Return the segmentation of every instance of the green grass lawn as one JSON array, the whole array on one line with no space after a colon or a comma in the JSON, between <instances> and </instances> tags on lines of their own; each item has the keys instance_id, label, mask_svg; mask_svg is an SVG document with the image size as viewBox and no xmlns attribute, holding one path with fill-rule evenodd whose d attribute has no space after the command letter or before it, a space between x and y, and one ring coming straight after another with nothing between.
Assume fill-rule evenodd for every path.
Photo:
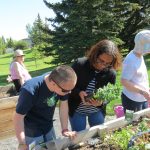
<instances>
[{"instance_id":1,"label":"green grass lawn","mask_svg":"<svg viewBox=\"0 0 150 150\"><path fill-rule=\"evenodd\" d=\"M116 99L118 100L111 101L107 106L106 113L110 115L114 115L114 110L113 112L114 105L120 105L121 103L121 99ZM121 74L119 70L117 73L117 82L116 80L117 84L119 84L121 87L120 80Z\"/></svg>"},{"instance_id":2,"label":"green grass lawn","mask_svg":"<svg viewBox=\"0 0 150 150\"><path fill-rule=\"evenodd\" d=\"M25 52L24 50L25 56L25 64L27 68L32 76L33 77L37 76L50 71L51 70L55 67L55 65L49 64L49 65L44 62L50 62L52 59L52 57L47 57L43 59L38 59L37 61L37 65L36 65L33 57L32 54L31 50L26 50ZM12 60L12 54L6 54L4 55L0 55L0 86L8 85L8 82L6 80L7 76L9 73L9 65ZM121 104L121 99L110 102L107 106L107 114L112 115L114 115L113 106L117 104ZM148 57L148 55L145 57L145 61L148 69L149 78L150 80L150 54ZM121 73L119 72L117 72L117 83L120 84L120 79Z\"/></svg>"},{"instance_id":3,"label":"green grass lawn","mask_svg":"<svg viewBox=\"0 0 150 150\"><path fill-rule=\"evenodd\" d=\"M25 56L25 64L32 77L34 77L50 71L55 66L53 65L47 64L44 62L50 62L52 59L52 57L48 57L40 59L37 60L37 63L35 63L35 59L33 58L31 50L26 50L25 52L24 50ZM7 76L9 73L9 66L12 60L13 55L11 54L6 54L4 55L0 55L0 86L8 85L8 82L6 80Z\"/></svg>"}]
</instances>

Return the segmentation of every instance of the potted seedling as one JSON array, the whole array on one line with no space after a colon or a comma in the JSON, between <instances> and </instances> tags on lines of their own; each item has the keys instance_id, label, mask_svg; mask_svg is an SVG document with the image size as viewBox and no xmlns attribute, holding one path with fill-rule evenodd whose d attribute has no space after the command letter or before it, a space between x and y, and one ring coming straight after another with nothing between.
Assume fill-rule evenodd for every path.
<instances>
[{"instance_id":1,"label":"potted seedling","mask_svg":"<svg viewBox=\"0 0 150 150\"><path fill-rule=\"evenodd\" d=\"M95 92L91 95L90 96L94 99L99 101L103 101L104 103L108 103L113 100L117 100L116 99L120 98L121 93L121 89L119 85L117 84L114 85L109 83L107 85L102 88L97 89L96 92Z\"/></svg>"}]
</instances>

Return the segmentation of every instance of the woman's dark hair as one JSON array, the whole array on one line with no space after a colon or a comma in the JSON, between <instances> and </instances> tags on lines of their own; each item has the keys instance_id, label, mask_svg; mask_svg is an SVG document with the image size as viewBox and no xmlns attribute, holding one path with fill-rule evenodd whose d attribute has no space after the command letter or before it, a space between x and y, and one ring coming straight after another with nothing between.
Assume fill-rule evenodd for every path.
<instances>
[{"instance_id":1,"label":"woman's dark hair","mask_svg":"<svg viewBox=\"0 0 150 150\"><path fill-rule=\"evenodd\" d=\"M91 48L87 56L91 64L92 65L96 64L97 59L100 55L104 54L104 53L109 55L113 57L112 67L117 70L118 69L121 67L122 58L117 47L112 41L108 40L104 40L100 41L91 47Z\"/></svg>"}]
</instances>

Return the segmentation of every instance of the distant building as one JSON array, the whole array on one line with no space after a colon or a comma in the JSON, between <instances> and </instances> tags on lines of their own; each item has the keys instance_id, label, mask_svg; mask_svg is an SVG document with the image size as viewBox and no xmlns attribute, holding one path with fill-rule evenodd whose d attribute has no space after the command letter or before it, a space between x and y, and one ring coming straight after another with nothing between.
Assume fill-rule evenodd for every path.
<instances>
[{"instance_id":1,"label":"distant building","mask_svg":"<svg viewBox=\"0 0 150 150\"><path fill-rule=\"evenodd\" d=\"M25 41L28 45L29 49L30 48L32 47L32 43L31 39L27 38L23 39L21 39L21 41Z\"/></svg>"}]
</instances>

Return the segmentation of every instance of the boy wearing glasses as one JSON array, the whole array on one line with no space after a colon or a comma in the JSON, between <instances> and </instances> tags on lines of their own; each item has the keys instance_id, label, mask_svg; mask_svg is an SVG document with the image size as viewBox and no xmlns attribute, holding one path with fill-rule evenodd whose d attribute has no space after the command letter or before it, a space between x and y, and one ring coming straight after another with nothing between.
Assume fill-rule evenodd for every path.
<instances>
[{"instance_id":1,"label":"boy wearing glasses","mask_svg":"<svg viewBox=\"0 0 150 150\"><path fill-rule=\"evenodd\" d=\"M71 131L68 131L68 105L67 98L68 100L68 95L70 92L74 87L76 83L77 78L75 73L73 69L72 68L68 66L62 65L53 70L52 72L44 76L39 76L27 81L21 89L16 110L14 117L14 122L16 134L17 140L18 138L19 145L18 149L23 150L24 150L28 149L30 144L34 142L34 145L39 145L40 143L44 143L48 141L52 140L56 138L55 133L53 127L53 116L56 105L59 99L60 101L60 119L62 130L62 134L65 136L72 138L74 137L76 133Z\"/></svg>"}]
</instances>

